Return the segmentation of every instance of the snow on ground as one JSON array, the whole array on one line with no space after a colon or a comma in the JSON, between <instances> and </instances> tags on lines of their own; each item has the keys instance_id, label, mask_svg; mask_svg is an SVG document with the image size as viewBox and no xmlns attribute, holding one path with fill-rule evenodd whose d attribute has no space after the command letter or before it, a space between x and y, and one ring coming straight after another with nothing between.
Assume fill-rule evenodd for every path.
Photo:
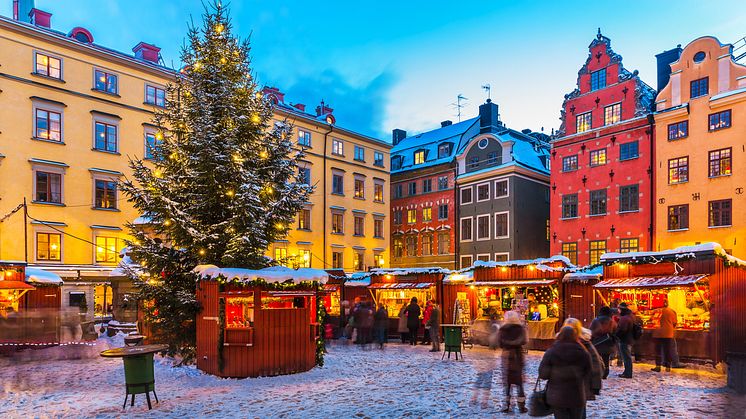
<instances>
[{"instance_id":1,"label":"snow on ground","mask_svg":"<svg viewBox=\"0 0 746 419\"><path fill-rule=\"evenodd\" d=\"M98 352L109 347L122 345L122 335L101 339L92 347L80 347L75 356L81 359L71 359L71 348L52 348L22 352L14 364L7 358L0 358L0 418L39 417L110 417L121 416L144 417L285 417L320 418L339 417L472 417L501 416L497 411L502 398L498 353L482 347L464 350L465 361L441 360L441 354L429 353L427 345L414 347L392 343L384 351L337 344L330 347L325 366L302 374L254 379L222 379L205 374L193 367L172 368L170 359L156 357L156 386L160 401L149 413L143 395L137 397L135 407L121 410L124 394L124 379L121 359L98 358ZM624 380L615 376L619 371L615 366L599 399L588 404L588 417L745 417L746 400L725 387L725 376L709 368L675 370L671 373L653 374L648 364L635 364L635 380ZM477 372L496 367L490 401L486 408L471 401ZM529 352L526 374L526 391L531 392L542 352Z\"/></svg>"}]
</instances>

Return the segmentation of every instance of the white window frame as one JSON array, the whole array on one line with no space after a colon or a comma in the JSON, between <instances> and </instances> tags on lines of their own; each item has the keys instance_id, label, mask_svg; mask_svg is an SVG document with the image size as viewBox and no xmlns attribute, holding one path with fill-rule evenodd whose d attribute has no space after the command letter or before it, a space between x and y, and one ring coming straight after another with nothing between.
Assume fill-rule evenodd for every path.
<instances>
[{"instance_id":1,"label":"white window frame","mask_svg":"<svg viewBox=\"0 0 746 419\"><path fill-rule=\"evenodd\" d=\"M475 224L473 219L474 218L470 216L468 217L461 217L459 223L458 227L459 229L459 236L460 242L470 242L474 241L474 230ZM469 219L471 222L471 227L470 238L468 239L464 239L462 234L463 230L463 223L465 219Z\"/></svg>"},{"instance_id":2,"label":"white window frame","mask_svg":"<svg viewBox=\"0 0 746 419\"><path fill-rule=\"evenodd\" d=\"M509 261L510 259L510 252L497 252L493 255L495 256L495 261L498 261L498 257L501 256L505 256L508 258L505 260Z\"/></svg>"},{"instance_id":3,"label":"white window frame","mask_svg":"<svg viewBox=\"0 0 746 419\"><path fill-rule=\"evenodd\" d=\"M491 182L487 182L485 183L477 184L475 189L476 193L474 199L476 199L476 202L485 202L490 200L491 198ZM479 200L479 188L483 186L487 186L487 198Z\"/></svg>"},{"instance_id":4,"label":"white window frame","mask_svg":"<svg viewBox=\"0 0 746 419\"><path fill-rule=\"evenodd\" d=\"M486 241L491 239L491 230L492 232L491 225L490 214L482 214L475 217L476 220L475 225L476 241ZM485 237L479 238L479 219L487 218L487 233Z\"/></svg>"},{"instance_id":5,"label":"white window frame","mask_svg":"<svg viewBox=\"0 0 746 419\"><path fill-rule=\"evenodd\" d=\"M495 239L505 239L510 238L510 212L508 211L499 211L501 212L496 212L494 213L495 217L495 230L494 228L495 234ZM497 215L507 214L507 235L503 236L498 236L497 233L498 229L497 228Z\"/></svg>"},{"instance_id":6,"label":"white window frame","mask_svg":"<svg viewBox=\"0 0 746 419\"><path fill-rule=\"evenodd\" d=\"M495 194L495 199L497 199L506 198L510 196L510 188L509 190L510 185L509 178L502 178L504 179L499 179L495 181L495 186L494 190ZM501 196L497 195L498 193L498 189L497 184L502 182L506 182L507 184L506 190L506 194Z\"/></svg>"},{"instance_id":7,"label":"white window frame","mask_svg":"<svg viewBox=\"0 0 746 419\"><path fill-rule=\"evenodd\" d=\"M474 259L475 261L474 255L461 255L459 260L461 269L472 266L474 263ZM471 262L467 265L465 264L463 260L467 259Z\"/></svg>"},{"instance_id":8,"label":"white window frame","mask_svg":"<svg viewBox=\"0 0 746 419\"><path fill-rule=\"evenodd\" d=\"M480 259L480 257L486 257L486 260L484 261L489 261L491 260L490 256L492 256L488 253L483 253L479 254L476 254L475 261L479 261Z\"/></svg>"},{"instance_id":9,"label":"white window frame","mask_svg":"<svg viewBox=\"0 0 746 419\"><path fill-rule=\"evenodd\" d=\"M474 202L474 193L473 186L469 186L460 188L459 191L459 201L460 205L464 205L471 204ZM463 191L468 190L466 189L470 190L470 194L471 200L467 202L463 202Z\"/></svg>"}]
</instances>

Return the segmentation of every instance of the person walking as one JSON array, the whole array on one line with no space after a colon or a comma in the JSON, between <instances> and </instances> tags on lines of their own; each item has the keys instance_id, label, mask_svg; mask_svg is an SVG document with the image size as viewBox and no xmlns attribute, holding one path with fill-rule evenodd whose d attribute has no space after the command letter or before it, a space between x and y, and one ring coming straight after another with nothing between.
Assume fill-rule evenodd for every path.
<instances>
[{"instance_id":1,"label":"person walking","mask_svg":"<svg viewBox=\"0 0 746 419\"><path fill-rule=\"evenodd\" d=\"M431 301L427 301L423 310L423 315L422 324L424 328L423 338L422 339L421 344L426 345L424 344L429 344L431 339L430 335L430 331L429 321L433 307Z\"/></svg>"},{"instance_id":2,"label":"person walking","mask_svg":"<svg viewBox=\"0 0 746 419\"><path fill-rule=\"evenodd\" d=\"M525 404L525 394L523 384L523 375L525 363L523 349L527 342L527 334L525 328L522 323L520 314L514 311L507 311L504 316L504 324L498 329L498 345L502 350L502 371L504 391L506 398L505 405L501 412L506 413L511 412L511 390L512 386L517 386L517 402L520 413L526 413L527 411Z\"/></svg>"},{"instance_id":3,"label":"person walking","mask_svg":"<svg viewBox=\"0 0 746 419\"><path fill-rule=\"evenodd\" d=\"M386 308L383 304L379 304L376 312L374 316L374 327L376 342L379 346L379 349L383 349L386 338L386 331L388 324L388 312Z\"/></svg>"},{"instance_id":4,"label":"person walking","mask_svg":"<svg viewBox=\"0 0 746 419\"><path fill-rule=\"evenodd\" d=\"M668 301L663 301L663 308L660 309L659 327L653 331L653 337L655 345L656 365L651 371L661 372L661 365L664 364L667 372L670 372L673 360L674 352L674 342L675 328L677 324L677 315L675 311L668 306Z\"/></svg>"},{"instance_id":5,"label":"person walking","mask_svg":"<svg viewBox=\"0 0 746 419\"><path fill-rule=\"evenodd\" d=\"M546 387L546 402L552 407L555 419L580 419L584 417L587 399L586 390L587 392L586 381L591 372L591 360L590 355L578 341L577 331L571 326L563 326L560 331L555 342L545 353L539 365L539 378L548 380Z\"/></svg>"},{"instance_id":6,"label":"person walking","mask_svg":"<svg viewBox=\"0 0 746 419\"><path fill-rule=\"evenodd\" d=\"M599 395L602 388L602 384L604 369L604 362L591 341L592 334L591 330L584 328L581 321L575 318L567 318L562 326L568 326L573 327L578 335L578 341L590 355L591 359L591 373L586 382L587 392L586 392L588 400L595 400L597 395Z\"/></svg>"},{"instance_id":7,"label":"person walking","mask_svg":"<svg viewBox=\"0 0 746 419\"><path fill-rule=\"evenodd\" d=\"M610 369L609 367L611 354L613 353L616 345L616 338L615 336L616 324L612 317L612 313L611 308L607 306L603 306L599 311L598 315L592 322L590 326L591 334L591 340L602 359L604 367L602 378L605 379L608 377Z\"/></svg>"},{"instance_id":8,"label":"person walking","mask_svg":"<svg viewBox=\"0 0 746 419\"><path fill-rule=\"evenodd\" d=\"M407 319L407 305L405 302L399 310L398 319L398 323L397 332L400 334L402 343L407 343L408 336Z\"/></svg>"},{"instance_id":9,"label":"person walking","mask_svg":"<svg viewBox=\"0 0 746 419\"><path fill-rule=\"evenodd\" d=\"M430 314L427 325L432 343L432 348L430 352L440 352L440 339L441 317L441 313L440 309L435 300L432 300L430 305L431 309Z\"/></svg>"},{"instance_id":10,"label":"person walking","mask_svg":"<svg viewBox=\"0 0 746 419\"><path fill-rule=\"evenodd\" d=\"M420 323L420 318L421 310L417 302L417 298L412 296L410 303L407 307L406 311L407 319L407 327L409 331L410 344L415 347L417 343L418 331Z\"/></svg>"},{"instance_id":11,"label":"person walking","mask_svg":"<svg viewBox=\"0 0 746 419\"><path fill-rule=\"evenodd\" d=\"M621 303L619 306L619 312L620 314L617 326L616 335L618 339L618 351L624 366L624 372L618 376L626 379L632 378L633 366L631 355L631 347L634 343L634 334L635 320L633 315L626 303Z\"/></svg>"}]
</instances>

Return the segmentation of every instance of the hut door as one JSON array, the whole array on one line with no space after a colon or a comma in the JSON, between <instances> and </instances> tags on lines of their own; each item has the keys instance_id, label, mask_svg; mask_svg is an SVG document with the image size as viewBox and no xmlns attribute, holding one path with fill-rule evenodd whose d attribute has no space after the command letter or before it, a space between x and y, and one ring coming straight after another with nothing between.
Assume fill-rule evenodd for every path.
<instances>
[{"instance_id":1,"label":"hut door","mask_svg":"<svg viewBox=\"0 0 746 419\"><path fill-rule=\"evenodd\" d=\"M594 313L593 288L588 286L578 285L580 286L568 285L565 294L565 317L572 317L581 320L587 327L594 318Z\"/></svg>"}]
</instances>

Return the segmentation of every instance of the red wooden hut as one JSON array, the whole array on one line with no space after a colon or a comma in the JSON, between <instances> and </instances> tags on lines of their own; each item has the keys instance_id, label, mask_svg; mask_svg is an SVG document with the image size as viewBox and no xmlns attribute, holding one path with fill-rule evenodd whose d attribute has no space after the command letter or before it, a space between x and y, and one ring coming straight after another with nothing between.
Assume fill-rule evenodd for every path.
<instances>
[{"instance_id":1,"label":"red wooden hut","mask_svg":"<svg viewBox=\"0 0 746 419\"><path fill-rule=\"evenodd\" d=\"M572 317L581 320L587 328L598 313L598 309L602 306L598 303L593 286L600 281L603 275L603 267L599 265L594 266L578 269L564 275L561 286L561 294L563 298L561 304L564 318Z\"/></svg>"},{"instance_id":2,"label":"red wooden hut","mask_svg":"<svg viewBox=\"0 0 746 419\"><path fill-rule=\"evenodd\" d=\"M708 360L715 363L725 360L727 352L745 352L746 346L746 262L728 255L718 243L708 243L657 252L607 253L600 258L604 266L604 279L593 285L600 304L612 304L623 301L628 303L642 321L645 329L643 336L636 345L636 353L649 358L655 355L651 336L657 326L657 312L665 300L678 316L676 338L679 356L683 359Z\"/></svg>"},{"instance_id":3,"label":"red wooden hut","mask_svg":"<svg viewBox=\"0 0 746 419\"><path fill-rule=\"evenodd\" d=\"M311 370L317 363L318 351L323 348L319 327L320 302L318 293L319 285L326 282L328 275L325 271L305 268L296 270L280 267L257 270L221 268L211 265L202 265L194 270L200 277L197 289L197 299L202 307L196 321L197 337L197 367L206 372L223 377L252 377L288 374Z\"/></svg>"}]
</instances>

